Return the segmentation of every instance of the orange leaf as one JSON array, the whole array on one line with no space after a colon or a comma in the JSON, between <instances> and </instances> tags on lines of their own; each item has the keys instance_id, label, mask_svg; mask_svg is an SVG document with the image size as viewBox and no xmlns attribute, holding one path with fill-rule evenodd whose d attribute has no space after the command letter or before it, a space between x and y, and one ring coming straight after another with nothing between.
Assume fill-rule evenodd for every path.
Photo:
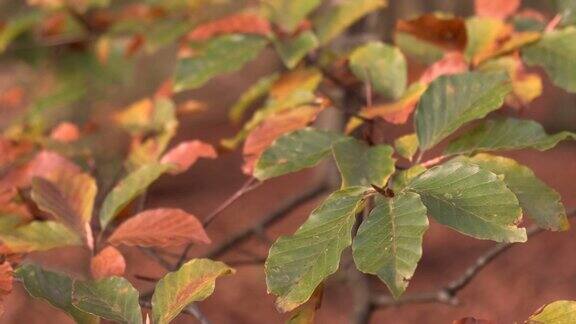
<instances>
[{"instance_id":1,"label":"orange leaf","mask_svg":"<svg viewBox=\"0 0 576 324\"><path fill-rule=\"evenodd\" d=\"M19 107L23 104L24 98L24 92L21 88L17 86L13 86L4 91L0 95L0 111L6 109L14 109Z\"/></svg>"},{"instance_id":2,"label":"orange leaf","mask_svg":"<svg viewBox=\"0 0 576 324\"><path fill-rule=\"evenodd\" d=\"M237 13L209 22L199 25L186 36L187 41L201 41L206 40L218 35L235 33L248 34L253 34L265 36L271 33L270 23L265 19L257 15L248 13Z\"/></svg>"},{"instance_id":3,"label":"orange leaf","mask_svg":"<svg viewBox=\"0 0 576 324\"><path fill-rule=\"evenodd\" d=\"M50 136L54 140L67 143L76 141L79 137L79 131L77 126L71 123L67 122L62 122L53 129Z\"/></svg>"},{"instance_id":4,"label":"orange leaf","mask_svg":"<svg viewBox=\"0 0 576 324\"><path fill-rule=\"evenodd\" d=\"M515 13L518 9L520 5L521 0L475 0L475 11L478 16L485 17L489 17L501 19L505 19L509 16Z\"/></svg>"},{"instance_id":5,"label":"orange leaf","mask_svg":"<svg viewBox=\"0 0 576 324\"><path fill-rule=\"evenodd\" d=\"M90 265L91 273L94 279L101 279L106 277L117 276L121 276L125 273L126 264L125 260L123 256L117 249L112 246L108 246L100 251L96 256L92 257Z\"/></svg>"},{"instance_id":6,"label":"orange leaf","mask_svg":"<svg viewBox=\"0 0 576 324\"><path fill-rule=\"evenodd\" d=\"M199 220L195 216L180 209L164 208L144 211L122 223L110 237L108 240L113 245L143 246L168 247L178 246L192 242L209 244L211 242Z\"/></svg>"},{"instance_id":7,"label":"orange leaf","mask_svg":"<svg viewBox=\"0 0 576 324\"><path fill-rule=\"evenodd\" d=\"M248 174L252 174L253 168L255 163L263 152L279 137L287 133L303 128L316 119L317 115L322 111L322 107L310 106L302 106L290 110L279 113L270 117L253 130L249 134L244 144L243 152L245 161L242 168L244 173Z\"/></svg>"},{"instance_id":8,"label":"orange leaf","mask_svg":"<svg viewBox=\"0 0 576 324\"><path fill-rule=\"evenodd\" d=\"M3 301L3 297L11 292L13 287L13 269L9 262L5 261L0 264L0 301ZM4 308L2 304L0 304L0 316L4 313Z\"/></svg>"},{"instance_id":9,"label":"orange leaf","mask_svg":"<svg viewBox=\"0 0 576 324\"><path fill-rule=\"evenodd\" d=\"M428 67L423 73L419 80L421 82L425 84L429 84L437 78L443 75L448 75L462 73L468 70L468 66L463 55L458 52L453 52L449 53L446 53L444 57L440 60Z\"/></svg>"},{"instance_id":10,"label":"orange leaf","mask_svg":"<svg viewBox=\"0 0 576 324\"><path fill-rule=\"evenodd\" d=\"M415 107L421 96L427 88L427 84L416 82L409 87L400 99L394 102L376 105L362 109L360 113L361 116L368 119L381 118L393 124L405 124Z\"/></svg>"},{"instance_id":11,"label":"orange leaf","mask_svg":"<svg viewBox=\"0 0 576 324\"><path fill-rule=\"evenodd\" d=\"M466 46L467 40L465 23L462 18L445 18L432 14L426 14L412 20L398 20L396 27L397 31L407 33L427 42L434 44L448 50L457 50L462 51Z\"/></svg>"},{"instance_id":12,"label":"orange leaf","mask_svg":"<svg viewBox=\"0 0 576 324\"><path fill-rule=\"evenodd\" d=\"M198 158L209 158L213 159L217 157L217 154L213 146L198 140L194 140L181 143L166 153L161 159L161 163L168 164L173 164L177 167L170 170L169 174L178 174L186 171L196 162Z\"/></svg>"}]
</instances>

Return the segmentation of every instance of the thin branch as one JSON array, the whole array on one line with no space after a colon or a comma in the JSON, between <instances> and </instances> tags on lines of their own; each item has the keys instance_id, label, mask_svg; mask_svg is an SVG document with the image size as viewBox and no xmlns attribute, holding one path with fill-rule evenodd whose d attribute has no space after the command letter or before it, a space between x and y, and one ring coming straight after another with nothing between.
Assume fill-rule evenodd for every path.
<instances>
[{"instance_id":1,"label":"thin branch","mask_svg":"<svg viewBox=\"0 0 576 324\"><path fill-rule=\"evenodd\" d=\"M519 245L514 243L499 243L491 248L481 255L459 276L455 279L451 281L446 285L434 291L409 294L396 300L387 295L377 295L372 297L372 302L375 307L382 308L393 306L398 306L407 304L424 303L441 303L451 305L455 305L460 304L457 296L461 290L468 286L479 273L489 264L512 247ZM535 225L531 225L527 230L527 237L533 237L545 231L545 230ZM576 216L576 208L567 213L568 218Z\"/></svg>"},{"instance_id":2,"label":"thin branch","mask_svg":"<svg viewBox=\"0 0 576 324\"><path fill-rule=\"evenodd\" d=\"M258 233L261 228L266 228L272 225L287 215L296 208L309 200L314 198L323 193L327 190L326 185L322 183L311 188L306 191L300 193L285 202L277 209L263 218L257 223L251 227L244 230L231 237L209 252L203 257L210 258L217 258L233 247L247 240L253 235Z\"/></svg>"}]
</instances>

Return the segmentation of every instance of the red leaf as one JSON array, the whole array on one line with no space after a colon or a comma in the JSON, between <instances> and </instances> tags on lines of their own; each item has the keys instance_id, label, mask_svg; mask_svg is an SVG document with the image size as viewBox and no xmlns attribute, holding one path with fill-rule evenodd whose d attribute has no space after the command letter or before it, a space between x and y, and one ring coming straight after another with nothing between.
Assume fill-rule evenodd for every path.
<instances>
[{"instance_id":1,"label":"red leaf","mask_svg":"<svg viewBox=\"0 0 576 324\"><path fill-rule=\"evenodd\" d=\"M270 23L265 19L255 14L243 13L238 13L227 16L223 18L202 24L197 27L186 36L186 39L190 41L201 41L206 40L218 35L236 33L249 34L253 34L265 36L271 33Z\"/></svg>"},{"instance_id":2,"label":"red leaf","mask_svg":"<svg viewBox=\"0 0 576 324\"><path fill-rule=\"evenodd\" d=\"M169 171L170 174L176 174L184 172L196 162L198 158L209 158L213 159L217 157L217 154L213 146L198 140L191 141L187 141L179 144L164 155L161 160L161 163L168 164L175 164L177 167Z\"/></svg>"},{"instance_id":3,"label":"red leaf","mask_svg":"<svg viewBox=\"0 0 576 324\"><path fill-rule=\"evenodd\" d=\"M443 75L448 75L462 73L468 71L468 66L463 55L458 52L449 52L451 53L446 53L444 57L427 68L423 73L419 81L423 83L428 84L435 80L437 78Z\"/></svg>"},{"instance_id":4,"label":"red leaf","mask_svg":"<svg viewBox=\"0 0 576 324\"><path fill-rule=\"evenodd\" d=\"M489 17L501 19L505 19L516 12L520 6L520 0L475 0L475 11L478 16L485 17Z\"/></svg>"},{"instance_id":5,"label":"red leaf","mask_svg":"<svg viewBox=\"0 0 576 324\"><path fill-rule=\"evenodd\" d=\"M167 247L179 246L185 244L194 242L207 244L211 242L199 220L195 216L180 209L164 208L144 211L122 223L110 237L108 241L114 245L144 246Z\"/></svg>"},{"instance_id":6,"label":"red leaf","mask_svg":"<svg viewBox=\"0 0 576 324\"><path fill-rule=\"evenodd\" d=\"M55 140L67 143L76 141L79 137L79 131L76 125L68 122L62 122L52 130L50 137Z\"/></svg>"},{"instance_id":7,"label":"red leaf","mask_svg":"<svg viewBox=\"0 0 576 324\"><path fill-rule=\"evenodd\" d=\"M123 256L117 249L112 246L108 246L91 259L91 272L94 279L99 279L107 277L116 276L121 276L125 273L126 264L125 260Z\"/></svg>"},{"instance_id":8,"label":"red leaf","mask_svg":"<svg viewBox=\"0 0 576 324\"><path fill-rule=\"evenodd\" d=\"M0 264L0 302L3 302L3 297L11 292L13 287L13 269L9 262L5 261ZM3 304L0 304L0 317L4 312L4 308Z\"/></svg>"},{"instance_id":9,"label":"red leaf","mask_svg":"<svg viewBox=\"0 0 576 324\"><path fill-rule=\"evenodd\" d=\"M24 92L21 88L17 86L13 86L4 91L0 93L0 110L7 109L14 109L19 107L23 104L24 98Z\"/></svg>"},{"instance_id":10,"label":"red leaf","mask_svg":"<svg viewBox=\"0 0 576 324\"><path fill-rule=\"evenodd\" d=\"M315 120L318 114L322 111L322 107L310 106L303 106L301 107L289 110L270 117L259 126L250 132L244 144L243 152L245 161L242 169L245 174L252 174L253 168L255 163L263 152L271 145L273 141L284 134L303 128Z\"/></svg>"}]
</instances>

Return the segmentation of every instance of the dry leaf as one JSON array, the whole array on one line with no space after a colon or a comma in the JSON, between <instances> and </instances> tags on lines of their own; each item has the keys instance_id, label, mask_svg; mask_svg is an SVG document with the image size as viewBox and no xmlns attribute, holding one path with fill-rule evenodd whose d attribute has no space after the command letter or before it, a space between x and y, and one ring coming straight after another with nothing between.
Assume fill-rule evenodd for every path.
<instances>
[{"instance_id":1,"label":"dry leaf","mask_svg":"<svg viewBox=\"0 0 576 324\"><path fill-rule=\"evenodd\" d=\"M195 216L180 209L166 208L160 208L142 212L122 223L110 237L108 240L112 245L121 245L151 247L172 247L194 242L207 244L211 242L204 229L201 223Z\"/></svg>"},{"instance_id":2,"label":"dry leaf","mask_svg":"<svg viewBox=\"0 0 576 324\"><path fill-rule=\"evenodd\" d=\"M62 122L53 129L50 136L54 140L67 143L75 141L80 137L80 133L78 127L72 123L66 122Z\"/></svg>"},{"instance_id":3,"label":"dry leaf","mask_svg":"<svg viewBox=\"0 0 576 324\"><path fill-rule=\"evenodd\" d=\"M253 168L255 163L263 152L279 137L288 133L305 127L316 119L317 115L321 112L323 108L315 106L304 106L281 112L266 119L263 123L250 132L244 144L243 152L244 158L244 164L242 168L245 174L252 174Z\"/></svg>"},{"instance_id":4,"label":"dry leaf","mask_svg":"<svg viewBox=\"0 0 576 324\"><path fill-rule=\"evenodd\" d=\"M186 36L186 40L191 41L201 41L206 40L218 35L235 33L248 34L253 34L265 36L271 33L270 23L265 19L257 15L248 13L240 13L227 16L223 18L202 24L194 29Z\"/></svg>"},{"instance_id":5,"label":"dry leaf","mask_svg":"<svg viewBox=\"0 0 576 324\"><path fill-rule=\"evenodd\" d=\"M455 50L462 51L466 46L467 40L465 24L463 18L445 18L432 14L426 14L412 20L398 20L396 27L396 31L410 34L422 40L436 45L448 50Z\"/></svg>"},{"instance_id":6,"label":"dry leaf","mask_svg":"<svg viewBox=\"0 0 576 324\"><path fill-rule=\"evenodd\" d=\"M501 19L505 19L516 12L520 6L520 0L475 0L475 11L478 16L485 17L489 17Z\"/></svg>"},{"instance_id":7,"label":"dry leaf","mask_svg":"<svg viewBox=\"0 0 576 324\"><path fill-rule=\"evenodd\" d=\"M217 153L213 146L198 140L193 140L180 143L165 154L161 159L161 163L174 165L177 166L169 171L170 174L178 174L186 171L196 162L198 158L209 158L213 159L217 157Z\"/></svg>"},{"instance_id":8,"label":"dry leaf","mask_svg":"<svg viewBox=\"0 0 576 324\"><path fill-rule=\"evenodd\" d=\"M106 277L117 276L123 276L126 267L126 263L124 257L117 249L112 246L108 246L100 251L96 256L92 257L90 267L92 275L94 279L101 279Z\"/></svg>"}]
</instances>

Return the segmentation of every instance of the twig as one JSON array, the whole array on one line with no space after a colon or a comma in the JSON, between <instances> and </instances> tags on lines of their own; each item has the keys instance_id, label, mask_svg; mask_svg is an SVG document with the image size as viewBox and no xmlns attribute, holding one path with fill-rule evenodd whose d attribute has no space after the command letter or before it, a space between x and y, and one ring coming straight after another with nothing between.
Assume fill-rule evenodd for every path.
<instances>
[{"instance_id":1,"label":"twig","mask_svg":"<svg viewBox=\"0 0 576 324\"><path fill-rule=\"evenodd\" d=\"M248 192L253 190L263 183L261 182L256 182L257 180L251 177L244 183L242 187L238 190L221 204L211 213L205 218L203 222L203 226L206 227L213 222L220 213L232 204L238 199ZM186 260L189 252L193 245L194 244L188 244L181 253L180 257L177 262L172 269L179 269Z\"/></svg>"},{"instance_id":2,"label":"twig","mask_svg":"<svg viewBox=\"0 0 576 324\"><path fill-rule=\"evenodd\" d=\"M518 245L513 243L499 243L488 250L477 258L474 263L467 268L461 275L446 285L434 291L410 294L395 300L391 297L386 295L377 295L372 297L372 302L375 307L382 308L393 306L398 306L407 304L424 303L441 303L451 305L456 305L460 302L457 297L460 291L470 284L470 283L484 268L499 256L512 247ZM527 230L527 237L533 237L545 231L545 230L535 225L531 225ZM574 217L576 214L576 208L567 213L568 217Z\"/></svg>"},{"instance_id":3,"label":"twig","mask_svg":"<svg viewBox=\"0 0 576 324\"><path fill-rule=\"evenodd\" d=\"M288 200L277 209L260 220L257 224L238 233L222 243L218 246L206 254L204 257L209 258L215 258L220 256L233 247L243 242L252 236L252 235L257 233L259 228L265 228L270 226L291 212L295 208L326 191L326 186L324 183L317 185L308 190L303 192Z\"/></svg>"}]
</instances>

